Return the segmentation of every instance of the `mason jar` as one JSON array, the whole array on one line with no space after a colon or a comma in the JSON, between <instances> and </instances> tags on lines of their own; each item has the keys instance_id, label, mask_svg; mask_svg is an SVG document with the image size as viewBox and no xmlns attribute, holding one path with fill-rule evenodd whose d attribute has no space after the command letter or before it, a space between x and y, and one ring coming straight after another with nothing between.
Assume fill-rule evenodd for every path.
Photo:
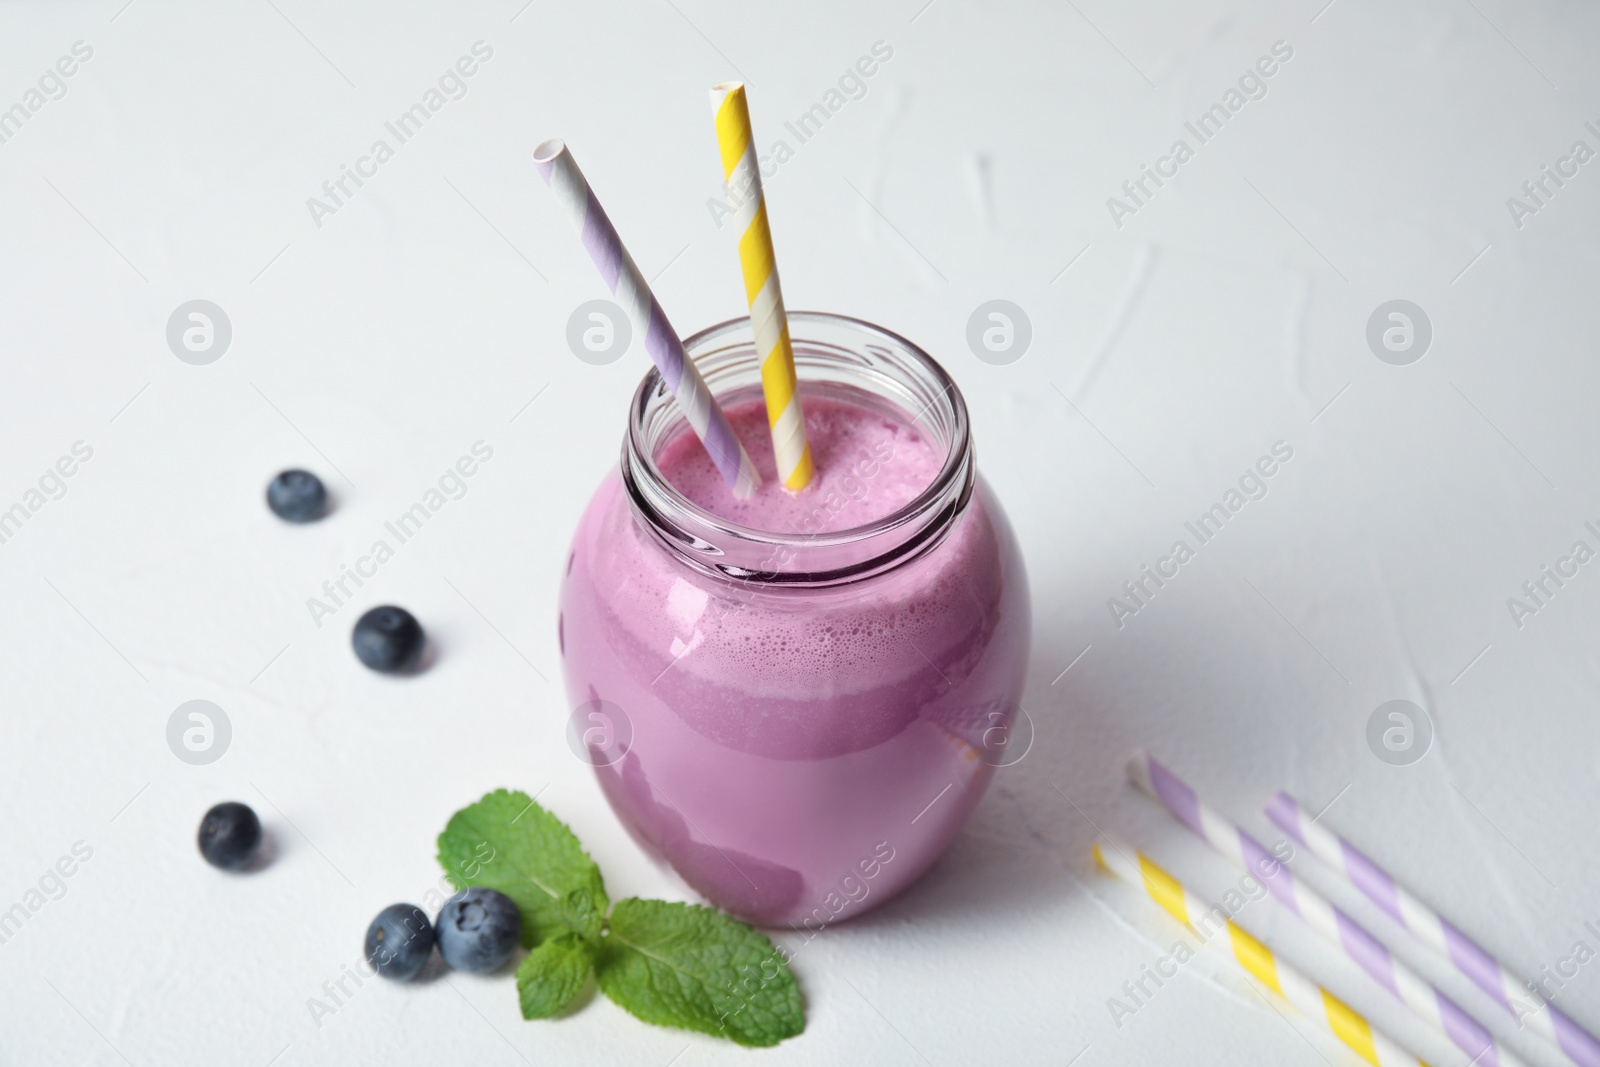
<instances>
[{"instance_id":1,"label":"mason jar","mask_svg":"<svg viewBox=\"0 0 1600 1067\"><path fill-rule=\"evenodd\" d=\"M977 471L966 405L954 382L935 361L905 338L866 322L832 314L792 312L788 316L802 401L840 402L894 422L934 451L937 474L908 502L869 524L833 530L826 515L895 472L894 454L867 456L811 503L822 521L776 531L740 526L696 505L666 479L656 463L666 445L689 429L656 370L648 374L633 397L619 469L605 478L581 517L566 564L559 628L565 680L581 742L612 808L638 842L712 903L756 925L819 928L882 904L914 881L949 845L979 801L997 767L1015 761L1024 739L1013 737L1030 641L1029 595L1020 551L1001 507ZM760 367L747 318L707 328L685 342L689 354L725 408L760 396Z\"/></svg>"}]
</instances>

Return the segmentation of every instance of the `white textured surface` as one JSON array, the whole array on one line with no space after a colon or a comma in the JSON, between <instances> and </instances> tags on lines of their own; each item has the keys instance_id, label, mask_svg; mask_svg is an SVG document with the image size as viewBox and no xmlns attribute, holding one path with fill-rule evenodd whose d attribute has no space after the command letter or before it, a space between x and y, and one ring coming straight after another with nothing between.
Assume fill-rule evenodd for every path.
<instances>
[{"instance_id":1,"label":"white textured surface","mask_svg":"<svg viewBox=\"0 0 1600 1067\"><path fill-rule=\"evenodd\" d=\"M0 551L0 909L17 902L78 839L94 854L0 951L0 1061L23 1064L750 1063L757 1054L637 1023L601 997L560 1023L522 1023L509 978L361 988L319 1026L306 1002L357 958L361 930L378 907L433 885L432 839L451 811L495 785L537 789L596 854L614 894L682 895L624 836L562 736L554 601L569 529L614 455L643 352L597 369L566 351L567 314L604 292L530 163L540 138L566 137L683 332L742 313L737 257L705 206L720 190L705 88L735 74L749 80L758 142L771 143L878 39L894 58L766 183L789 303L866 316L920 341L951 368L973 408L980 460L1018 526L1035 589L1034 750L996 785L952 851L904 898L799 950L809 1030L759 1059L783 1063L1076 1063L1345 1063L1349 1055L1305 1021L1292 1026L1205 954L1117 1027L1106 1002L1180 936L1150 902L1090 869L1091 822L1124 833L1202 893L1221 893L1236 875L1121 779L1127 750L1144 744L1265 838L1261 803L1283 786L1345 833L1521 972L1555 965L1599 926L1599 577L1588 564L1519 630L1505 602L1600 520L1596 270L1600 161L1590 162L1519 230L1504 202L1600 123L1600 11L1576 2L1314 0L1289 4L803 4L780 13L706 1L343 5L108 2L0 7L0 107L81 39L94 57L0 149L1 509L81 438L94 456ZM1105 602L1280 439L1295 458L1121 630ZM480 438L495 458L319 630L303 604ZM305 201L480 39L494 57L349 203L315 227ZM1105 203L1281 39L1294 59L1119 230ZM1460 1058L1267 902L1247 906L1244 922L1430 1060ZM381 600L409 605L440 644L432 670L398 682L358 669L346 640L358 611ZM230 796L260 809L280 850L264 872L225 879L197 860L191 839L201 811ZM1428 706L1439 736L1420 764L1395 769L1366 750L1367 716L1395 697ZM187 767L165 747L167 715L195 697L223 705L236 734L220 763ZM1035 339L1020 363L991 367L966 349L966 317L996 296L1026 308ZM1390 367L1366 348L1367 316L1393 297L1425 307L1436 338L1420 363ZM290 529L264 511L260 487L288 464L320 470L339 500L327 522ZM167 316L197 296L227 309L235 340L219 363L190 367L166 349ZM1586 964L1560 994L1569 1012L1600 1028L1600 964ZM1494 1028L1509 1030L1463 981L1429 970ZM1390 926L1325 878L1329 892L1416 959Z\"/></svg>"}]
</instances>

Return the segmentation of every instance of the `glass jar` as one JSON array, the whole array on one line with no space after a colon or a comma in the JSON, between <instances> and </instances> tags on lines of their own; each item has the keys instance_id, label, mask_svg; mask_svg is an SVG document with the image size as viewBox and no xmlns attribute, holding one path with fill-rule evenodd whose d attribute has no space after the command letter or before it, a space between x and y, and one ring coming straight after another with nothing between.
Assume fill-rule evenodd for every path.
<instances>
[{"instance_id":1,"label":"glass jar","mask_svg":"<svg viewBox=\"0 0 1600 1067\"><path fill-rule=\"evenodd\" d=\"M878 905L906 887L948 846L982 796L996 767L1018 757L1008 740L1022 690L1031 629L1028 589L1019 550L1005 515L975 469L965 402L944 369L906 339L866 322L829 314L792 312L788 316L802 396L845 401L906 424L944 458L933 482L901 508L870 524L832 532L762 531L722 520L681 495L655 465L662 446L687 429L682 414L653 369L635 393L619 471L604 480L581 518L566 565L559 627L565 679L576 721L601 724L582 736L610 804L635 838L711 902L753 924L816 929ZM713 391L726 406L760 394L759 364L747 318L705 329L685 344ZM865 494L894 458L860 464L838 488ZM840 499L823 494L814 502L820 530Z\"/></svg>"}]
</instances>

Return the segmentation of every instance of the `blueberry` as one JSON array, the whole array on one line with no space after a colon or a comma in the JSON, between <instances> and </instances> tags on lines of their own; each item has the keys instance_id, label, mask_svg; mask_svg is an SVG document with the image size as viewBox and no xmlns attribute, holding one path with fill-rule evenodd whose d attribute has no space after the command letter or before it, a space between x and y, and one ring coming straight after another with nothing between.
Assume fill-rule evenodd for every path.
<instances>
[{"instance_id":1,"label":"blueberry","mask_svg":"<svg viewBox=\"0 0 1600 1067\"><path fill-rule=\"evenodd\" d=\"M376 671L387 672L403 671L417 660L424 646L424 632L414 616L404 609L394 606L378 606L363 614L357 622L352 633L352 645L356 655L364 665Z\"/></svg>"},{"instance_id":2,"label":"blueberry","mask_svg":"<svg viewBox=\"0 0 1600 1067\"><path fill-rule=\"evenodd\" d=\"M365 956L380 976L393 980L403 981L413 978L425 963L435 943L435 933L425 913L415 905L399 903L386 907L374 918L367 931L365 941Z\"/></svg>"},{"instance_id":3,"label":"blueberry","mask_svg":"<svg viewBox=\"0 0 1600 1067\"><path fill-rule=\"evenodd\" d=\"M521 937L522 921L518 908L508 897L497 891L481 887L472 887L451 897L442 908L435 923L440 951L445 961L457 970L473 972L490 972L499 968L510 956Z\"/></svg>"},{"instance_id":4,"label":"blueberry","mask_svg":"<svg viewBox=\"0 0 1600 1067\"><path fill-rule=\"evenodd\" d=\"M303 523L313 521L321 517L326 506L327 498L325 487L317 476L304 470L293 469L281 472L269 483L266 496L269 507L280 518L293 523Z\"/></svg>"},{"instance_id":5,"label":"blueberry","mask_svg":"<svg viewBox=\"0 0 1600 1067\"><path fill-rule=\"evenodd\" d=\"M249 806L238 802L224 802L212 807L203 818L198 835L199 849L206 861L219 869L238 870L249 864L256 854L262 841L262 829L258 817Z\"/></svg>"}]
</instances>

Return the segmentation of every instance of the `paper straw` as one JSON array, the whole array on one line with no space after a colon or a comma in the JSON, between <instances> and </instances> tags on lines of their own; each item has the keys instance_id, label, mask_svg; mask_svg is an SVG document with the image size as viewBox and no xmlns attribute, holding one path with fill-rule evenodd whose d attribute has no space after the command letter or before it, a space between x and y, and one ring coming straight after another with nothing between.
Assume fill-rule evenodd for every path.
<instances>
[{"instance_id":1,"label":"paper straw","mask_svg":"<svg viewBox=\"0 0 1600 1067\"><path fill-rule=\"evenodd\" d=\"M1370 932L1311 888L1297 881L1289 870L1248 833L1204 804L1192 789L1157 760L1140 751L1130 761L1127 772L1136 785L1165 806L1178 819L1217 850L1261 879L1275 898L1362 967L1376 981L1405 1004L1412 1012L1438 1029L1481 1067L1522 1067L1523 1062L1454 1001L1392 955Z\"/></svg>"},{"instance_id":2,"label":"paper straw","mask_svg":"<svg viewBox=\"0 0 1600 1067\"><path fill-rule=\"evenodd\" d=\"M813 467L797 385L793 354L772 243L743 83L729 82L712 87L711 98L724 175L739 237L739 253L757 352L761 360L761 374L779 481L792 492L805 488L812 478Z\"/></svg>"},{"instance_id":3,"label":"paper straw","mask_svg":"<svg viewBox=\"0 0 1600 1067\"><path fill-rule=\"evenodd\" d=\"M644 338L645 346L662 379L736 497L747 498L762 484L760 476L667 319L565 144L558 139L547 140L534 149L534 160L543 179L555 193L607 285Z\"/></svg>"},{"instance_id":4,"label":"paper straw","mask_svg":"<svg viewBox=\"0 0 1600 1067\"><path fill-rule=\"evenodd\" d=\"M1264 944L1230 919L1226 919L1224 911L1197 898L1161 867L1129 846L1108 838L1109 848L1093 845L1097 861L1117 877L1143 889L1156 903L1203 939L1198 928L1223 918L1229 937L1227 948L1241 967L1308 1017L1323 1024L1329 1032L1371 1064L1381 1067L1395 1065L1428 1066L1375 1028L1346 1003L1273 954Z\"/></svg>"},{"instance_id":5,"label":"paper straw","mask_svg":"<svg viewBox=\"0 0 1600 1067\"><path fill-rule=\"evenodd\" d=\"M1364 894L1414 936L1466 976L1520 1022L1528 1022L1532 1030L1556 1046L1569 1060L1584 1067L1600 1067L1600 1041L1525 985L1468 936L1415 897L1357 848L1311 818L1288 793L1278 792L1265 809L1273 822Z\"/></svg>"}]
</instances>

